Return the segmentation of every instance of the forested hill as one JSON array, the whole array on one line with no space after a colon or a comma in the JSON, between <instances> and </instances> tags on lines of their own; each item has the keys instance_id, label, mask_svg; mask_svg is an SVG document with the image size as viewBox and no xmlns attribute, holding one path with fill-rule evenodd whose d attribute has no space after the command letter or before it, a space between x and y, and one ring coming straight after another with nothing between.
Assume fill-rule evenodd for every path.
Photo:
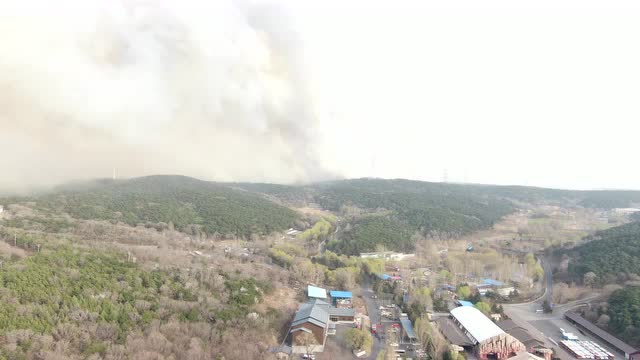
<instances>
[{"instance_id":1,"label":"forested hill","mask_svg":"<svg viewBox=\"0 0 640 360\"><path fill-rule=\"evenodd\" d=\"M330 242L329 247L337 251L349 254L373 250L379 243L389 248L402 251L411 251L414 245L410 238L415 232L427 236L456 236L489 227L495 222L514 210L510 202L471 191L467 191L466 187L401 180L363 179L320 184L315 187L316 192L315 201L324 208L349 214L353 212L353 208L369 210L372 214L353 221L352 226L344 232L342 241Z\"/></svg>"},{"instance_id":2,"label":"forested hill","mask_svg":"<svg viewBox=\"0 0 640 360\"><path fill-rule=\"evenodd\" d=\"M373 250L378 245L383 245L390 249L401 251L412 251L414 244L412 235L444 237L461 235L488 227L523 203L547 203L565 206L581 206L601 208L628 207L640 202L640 191L574 191L518 186L503 186L468 184L435 183L397 179L392 180L365 178L324 182L302 186L291 186L241 183L232 185L246 190L265 194L288 204L314 203L325 209L333 211L349 220L338 240L329 243L329 248L335 251L350 254Z\"/></svg>"},{"instance_id":3,"label":"forested hill","mask_svg":"<svg viewBox=\"0 0 640 360\"><path fill-rule=\"evenodd\" d=\"M123 222L132 225L152 223L161 226L174 226L176 229L190 233L204 232L209 235L232 235L248 237L252 234L265 234L286 229L294 224L298 216L293 210L269 201L260 195L218 184L181 176L151 176L125 180L103 180L66 185L51 193L30 198L11 199L20 202L34 201L38 209L67 213L73 217L81 219L97 219Z\"/></svg>"},{"instance_id":4,"label":"forested hill","mask_svg":"<svg viewBox=\"0 0 640 360\"><path fill-rule=\"evenodd\" d=\"M505 200L526 203L549 203L564 206L578 206L607 209L631 207L640 207L640 191L628 190L592 190L586 191L568 190L523 186L512 186L448 183L442 183L397 179L362 178L345 180L331 181L299 186L293 186L256 183L233 183L228 185L275 197L283 201L292 202L316 201L329 208L335 209L346 204L354 204L371 208L379 207L376 202L381 198L376 195L386 195L403 193L439 196L443 195L466 198L477 198Z\"/></svg>"},{"instance_id":5,"label":"forested hill","mask_svg":"<svg viewBox=\"0 0 640 360\"><path fill-rule=\"evenodd\" d=\"M621 282L627 279L618 279L621 275L628 274L635 274L640 275L640 222L637 221L597 232L589 238L590 242L572 249L574 255L569 265L569 270L576 275L581 277L588 272L592 272L597 275L597 281L603 284L617 282Z\"/></svg>"},{"instance_id":6,"label":"forested hill","mask_svg":"<svg viewBox=\"0 0 640 360\"><path fill-rule=\"evenodd\" d=\"M330 249L349 254L372 250L381 245L394 250L411 251L415 242L410 238L416 234L428 237L445 237L456 236L487 228L524 203L550 203L564 206L617 207L630 207L640 204L640 191L569 191L528 187L438 183L405 180L359 179L333 181L297 186L251 183L214 183L181 176L150 176L126 180L101 180L68 184L46 194L25 198L0 200L5 205L13 201L34 203L37 208L59 213L64 212L76 218L120 221L131 225L144 224L160 228L173 226L179 230L195 234L201 233L247 237L283 230L295 224L299 215L288 207L317 206L334 212L345 219L337 240L328 244Z\"/></svg>"}]
</instances>

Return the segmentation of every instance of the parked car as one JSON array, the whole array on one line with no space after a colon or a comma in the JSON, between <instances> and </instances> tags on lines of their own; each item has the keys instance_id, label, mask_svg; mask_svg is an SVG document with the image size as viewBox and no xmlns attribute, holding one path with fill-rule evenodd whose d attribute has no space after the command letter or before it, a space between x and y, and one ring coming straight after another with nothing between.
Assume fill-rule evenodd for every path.
<instances>
[{"instance_id":1,"label":"parked car","mask_svg":"<svg viewBox=\"0 0 640 360\"><path fill-rule=\"evenodd\" d=\"M313 354L302 354L301 357L302 359L315 360L315 355Z\"/></svg>"}]
</instances>

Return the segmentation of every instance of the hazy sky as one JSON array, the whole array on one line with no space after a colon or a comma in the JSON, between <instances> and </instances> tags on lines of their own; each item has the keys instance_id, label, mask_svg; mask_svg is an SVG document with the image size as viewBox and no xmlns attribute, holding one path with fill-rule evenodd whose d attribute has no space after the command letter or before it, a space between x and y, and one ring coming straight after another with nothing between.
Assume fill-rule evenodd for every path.
<instances>
[{"instance_id":1,"label":"hazy sky","mask_svg":"<svg viewBox=\"0 0 640 360\"><path fill-rule=\"evenodd\" d=\"M640 45L639 2L635 1L403 1L385 2L357 1L341 7L341 1L327 2L307 9L309 38L322 94L333 101L325 137L334 150L331 159L338 159L349 176L372 174L383 177L404 177L440 181L446 172L449 180L507 184L523 184L572 188L626 187L640 189L640 169L637 165L640 130Z\"/></svg>"},{"instance_id":2,"label":"hazy sky","mask_svg":"<svg viewBox=\"0 0 640 360\"><path fill-rule=\"evenodd\" d=\"M81 177L110 176L114 166L124 177L156 173L181 173L208 179L295 182L335 176L355 177L372 176L441 181L446 174L448 181L531 185L568 188L640 188L640 169L637 165L640 111L640 4L636 1L542 1L356 1L318 0L244 1L64 0L60 2L0 0L0 139L6 151L0 162L4 175L0 185L57 182Z\"/></svg>"}]
</instances>

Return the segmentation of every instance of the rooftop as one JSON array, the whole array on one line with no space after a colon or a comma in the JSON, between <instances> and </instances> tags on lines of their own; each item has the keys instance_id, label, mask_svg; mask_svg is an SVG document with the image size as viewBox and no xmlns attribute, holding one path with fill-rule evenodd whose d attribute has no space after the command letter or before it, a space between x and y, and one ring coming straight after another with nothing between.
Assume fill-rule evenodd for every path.
<instances>
[{"instance_id":1,"label":"rooftop","mask_svg":"<svg viewBox=\"0 0 640 360\"><path fill-rule=\"evenodd\" d=\"M412 326L412 324L409 318L405 316L400 317L400 321L405 332L407 336L411 339L415 339L416 335Z\"/></svg>"},{"instance_id":2,"label":"rooftop","mask_svg":"<svg viewBox=\"0 0 640 360\"><path fill-rule=\"evenodd\" d=\"M517 339L525 345L528 349L536 346L540 346L544 345L544 342L538 339L533 336L526 330L517 326L516 328L512 329L508 333Z\"/></svg>"},{"instance_id":3,"label":"rooftop","mask_svg":"<svg viewBox=\"0 0 640 360\"><path fill-rule=\"evenodd\" d=\"M351 317L355 316L355 310L353 309L342 308L328 307L328 312L330 316L340 316L347 317L351 316Z\"/></svg>"},{"instance_id":4,"label":"rooftop","mask_svg":"<svg viewBox=\"0 0 640 360\"><path fill-rule=\"evenodd\" d=\"M472 302L463 300L458 300L458 302L460 305L461 306L469 306L473 307L475 305Z\"/></svg>"},{"instance_id":5,"label":"rooftop","mask_svg":"<svg viewBox=\"0 0 640 360\"><path fill-rule=\"evenodd\" d=\"M295 313L294 319L291 326L293 327L302 323L307 322L312 323L321 327L325 327L329 320L329 314L322 306L318 306L314 303L305 303L300 306L299 310Z\"/></svg>"},{"instance_id":6,"label":"rooftop","mask_svg":"<svg viewBox=\"0 0 640 360\"><path fill-rule=\"evenodd\" d=\"M475 307L461 306L451 310L451 314L466 330L476 342L483 342L483 341L498 335L504 334L504 331L494 323Z\"/></svg>"},{"instance_id":7,"label":"rooftop","mask_svg":"<svg viewBox=\"0 0 640 360\"><path fill-rule=\"evenodd\" d=\"M308 285L308 297L313 298L315 298L326 299L327 297L326 289L310 285Z\"/></svg>"},{"instance_id":8,"label":"rooftop","mask_svg":"<svg viewBox=\"0 0 640 360\"><path fill-rule=\"evenodd\" d=\"M575 312L568 311L564 314L566 318L578 324L599 337L608 343L626 354L630 354L635 352L637 350L616 337L595 325Z\"/></svg>"},{"instance_id":9,"label":"rooftop","mask_svg":"<svg viewBox=\"0 0 640 360\"><path fill-rule=\"evenodd\" d=\"M456 324L449 318L442 317L435 320L440 330L445 337L453 344L460 346L472 346L473 344L470 340Z\"/></svg>"},{"instance_id":10,"label":"rooftop","mask_svg":"<svg viewBox=\"0 0 640 360\"><path fill-rule=\"evenodd\" d=\"M501 328L506 332L507 332L512 329L522 327L516 323L512 320L504 320L497 323L497 325Z\"/></svg>"},{"instance_id":11,"label":"rooftop","mask_svg":"<svg viewBox=\"0 0 640 360\"><path fill-rule=\"evenodd\" d=\"M335 291L330 291L330 296L333 298L352 298L352 292L346 291L337 291L333 290Z\"/></svg>"},{"instance_id":12,"label":"rooftop","mask_svg":"<svg viewBox=\"0 0 640 360\"><path fill-rule=\"evenodd\" d=\"M483 283L486 285L497 286L501 286L505 283L497 280L487 278L483 280Z\"/></svg>"}]
</instances>

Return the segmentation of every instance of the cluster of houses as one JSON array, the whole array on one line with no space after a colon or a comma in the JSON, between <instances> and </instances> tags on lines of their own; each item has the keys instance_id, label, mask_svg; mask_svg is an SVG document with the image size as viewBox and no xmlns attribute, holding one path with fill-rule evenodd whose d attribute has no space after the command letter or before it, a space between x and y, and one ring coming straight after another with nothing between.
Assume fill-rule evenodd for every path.
<instances>
[{"instance_id":1,"label":"cluster of houses","mask_svg":"<svg viewBox=\"0 0 640 360\"><path fill-rule=\"evenodd\" d=\"M480 295L485 296L489 292L493 292L505 297L509 296L513 292L515 291L515 287L511 285L508 285L503 282L496 280L487 278L481 282L475 285Z\"/></svg>"}]
</instances>

